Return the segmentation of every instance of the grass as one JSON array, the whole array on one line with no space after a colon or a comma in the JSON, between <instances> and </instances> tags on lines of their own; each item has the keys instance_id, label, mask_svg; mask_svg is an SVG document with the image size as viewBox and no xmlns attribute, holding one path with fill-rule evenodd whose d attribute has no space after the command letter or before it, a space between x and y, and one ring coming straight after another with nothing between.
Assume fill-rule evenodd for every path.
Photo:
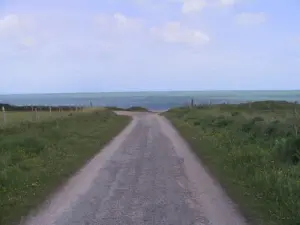
<instances>
[{"instance_id":1,"label":"grass","mask_svg":"<svg viewBox=\"0 0 300 225\"><path fill-rule=\"evenodd\" d=\"M118 116L111 112L106 110L75 114L70 116L35 123L25 122L12 124L11 126L0 128L0 225L7 225L18 223L19 219L33 209L45 199L53 190L78 169L127 125L130 119L128 117Z\"/></svg>"},{"instance_id":2,"label":"grass","mask_svg":"<svg viewBox=\"0 0 300 225\"><path fill-rule=\"evenodd\" d=\"M240 206L242 211L251 223L265 225L300 225L300 138L299 134L300 128L299 105L285 102L256 102L251 104L204 106L200 106L193 108L179 108L170 110L163 115L169 118L182 135L189 143L195 152L225 188L227 192Z\"/></svg>"},{"instance_id":3,"label":"grass","mask_svg":"<svg viewBox=\"0 0 300 225\"><path fill-rule=\"evenodd\" d=\"M57 118L69 116L70 112L61 112L55 111L57 112L53 112L52 111L51 116L49 112L38 112L36 116L35 112L27 111L22 112L18 111L12 111L10 112L6 112L5 115L6 119L4 124L3 117L2 117L0 121L1 121L0 126L4 126L8 125L17 124L21 122L32 122L41 121L53 118Z\"/></svg>"},{"instance_id":4,"label":"grass","mask_svg":"<svg viewBox=\"0 0 300 225\"><path fill-rule=\"evenodd\" d=\"M18 124L21 122L39 122L47 120L56 119L69 116L76 115L80 113L84 113L104 110L104 108L92 108L88 107L90 108L84 108L79 111L71 110L71 109L59 111L58 110L50 112L48 111L37 111L37 113L34 111L6 111L5 114L5 121L4 123L3 112L0 112L0 127L11 125Z\"/></svg>"}]
</instances>

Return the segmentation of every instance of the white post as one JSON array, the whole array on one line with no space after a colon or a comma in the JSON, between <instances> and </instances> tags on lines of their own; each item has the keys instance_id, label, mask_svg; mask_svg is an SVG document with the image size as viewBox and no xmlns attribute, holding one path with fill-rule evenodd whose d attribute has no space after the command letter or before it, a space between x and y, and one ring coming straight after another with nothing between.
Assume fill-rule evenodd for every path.
<instances>
[{"instance_id":1,"label":"white post","mask_svg":"<svg viewBox=\"0 0 300 225\"><path fill-rule=\"evenodd\" d=\"M2 107L3 120L3 124L7 123L6 122L6 115L5 108L3 105Z\"/></svg>"},{"instance_id":2,"label":"white post","mask_svg":"<svg viewBox=\"0 0 300 225\"><path fill-rule=\"evenodd\" d=\"M52 109L50 105L49 108L50 117L52 117Z\"/></svg>"},{"instance_id":3,"label":"white post","mask_svg":"<svg viewBox=\"0 0 300 225\"><path fill-rule=\"evenodd\" d=\"M36 107L35 110L35 120L38 121L38 111Z\"/></svg>"}]
</instances>

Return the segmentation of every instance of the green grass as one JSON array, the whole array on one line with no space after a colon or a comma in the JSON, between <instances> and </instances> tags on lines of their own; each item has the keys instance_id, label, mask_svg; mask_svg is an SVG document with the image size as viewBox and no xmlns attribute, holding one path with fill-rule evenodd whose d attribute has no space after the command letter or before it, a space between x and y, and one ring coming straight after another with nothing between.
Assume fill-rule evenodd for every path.
<instances>
[{"instance_id":1,"label":"green grass","mask_svg":"<svg viewBox=\"0 0 300 225\"><path fill-rule=\"evenodd\" d=\"M39 122L47 120L55 119L75 115L82 113L86 113L94 111L100 111L105 109L102 107L94 108L96 107L92 108L88 107L90 108L84 108L80 111L70 110L54 111L51 112L47 111L38 111L37 113L34 111L7 111L5 114L5 122L4 124L3 112L0 112L0 127L14 125L14 124L18 124L21 122Z\"/></svg>"},{"instance_id":2,"label":"green grass","mask_svg":"<svg viewBox=\"0 0 300 225\"><path fill-rule=\"evenodd\" d=\"M245 215L253 224L268 225L300 225L300 128L299 105L282 102L256 102L251 104L206 106L201 106L194 108L179 108L170 110L163 115L169 118L182 135L189 143L196 153L225 188L227 192L240 206Z\"/></svg>"},{"instance_id":3,"label":"green grass","mask_svg":"<svg viewBox=\"0 0 300 225\"><path fill-rule=\"evenodd\" d=\"M6 118L5 122L4 124L2 112L1 115L0 122L0 126L4 126L8 125L17 124L21 122L32 122L41 121L49 119L56 118L64 117L68 116L71 112L57 112L59 111L52 112L50 115L50 112L39 112L38 111L37 116L35 112L27 111L22 112L14 111L4 113Z\"/></svg>"},{"instance_id":4,"label":"green grass","mask_svg":"<svg viewBox=\"0 0 300 225\"><path fill-rule=\"evenodd\" d=\"M109 111L104 110L99 112L93 111L41 122L37 123L25 122L2 128L0 128L0 225L7 225L18 223L19 219L43 201L53 190L78 169L127 125L130 119L128 117L118 116Z\"/></svg>"}]
</instances>

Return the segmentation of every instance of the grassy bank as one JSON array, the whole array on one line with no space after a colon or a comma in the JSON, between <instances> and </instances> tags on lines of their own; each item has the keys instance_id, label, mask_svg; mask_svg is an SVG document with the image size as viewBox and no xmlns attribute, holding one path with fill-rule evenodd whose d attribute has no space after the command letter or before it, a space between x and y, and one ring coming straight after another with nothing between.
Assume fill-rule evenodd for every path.
<instances>
[{"instance_id":1,"label":"grassy bank","mask_svg":"<svg viewBox=\"0 0 300 225\"><path fill-rule=\"evenodd\" d=\"M51 111L44 110L39 108L35 111L28 110L28 111L25 110L27 106L24 106L24 108L21 108L20 111L15 110L17 109L12 110L8 110L4 112L0 112L0 127L8 126L21 123L22 122L39 122L47 120L58 119L60 118L72 116L83 113L89 113L95 111L99 111L104 110L104 108L98 107L77 108L77 109L70 108L66 109L60 108L52 109L51 107Z\"/></svg>"},{"instance_id":2,"label":"grassy bank","mask_svg":"<svg viewBox=\"0 0 300 225\"><path fill-rule=\"evenodd\" d=\"M0 225L9 225L18 221L21 216L25 215L38 204L45 199L45 197L96 153L118 133L127 125L130 119L122 116L117 116L111 112L106 111L96 112L82 113L62 118L49 120L37 123L20 123L15 125L0 129Z\"/></svg>"},{"instance_id":3,"label":"grassy bank","mask_svg":"<svg viewBox=\"0 0 300 225\"><path fill-rule=\"evenodd\" d=\"M51 106L36 105L32 105L18 106L4 103L0 103L0 108L2 111L2 107L3 108L8 111L15 111L19 112L22 111L26 111L28 112L33 111L36 109L39 111L44 111L46 112L50 110L50 107L52 111L62 111L60 110L67 111L72 111L79 110L83 109L83 107L67 106Z\"/></svg>"},{"instance_id":4,"label":"grassy bank","mask_svg":"<svg viewBox=\"0 0 300 225\"><path fill-rule=\"evenodd\" d=\"M225 188L230 196L238 203L248 219L254 224L269 225L300 225L300 121L300 105L283 102L256 102L251 104L229 105L203 106L192 108L181 108L169 110L165 115L169 118L182 135L190 144L196 153Z\"/></svg>"},{"instance_id":5,"label":"grassy bank","mask_svg":"<svg viewBox=\"0 0 300 225\"><path fill-rule=\"evenodd\" d=\"M0 127L9 126L14 124L18 124L22 122L39 122L51 119L57 119L62 117L66 117L70 114L74 114L74 112L61 111L63 112L55 111L51 112L51 115L49 112L41 111L37 112L25 111L9 111L5 112L5 120L2 114L0 120Z\"/></svg>"}]
</instances>

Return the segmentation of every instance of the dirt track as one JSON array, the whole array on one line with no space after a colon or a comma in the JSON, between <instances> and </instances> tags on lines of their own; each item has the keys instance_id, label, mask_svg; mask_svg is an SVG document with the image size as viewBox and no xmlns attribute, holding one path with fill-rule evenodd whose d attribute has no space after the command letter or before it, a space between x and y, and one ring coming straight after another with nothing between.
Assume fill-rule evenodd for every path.
<instances>
[{"instance_id":1,"label":"dirt track","mask_svg":"<svg viewBox=\"0 0 300 225\"><path fill-rule=\"evenodd\" d=\"M39 210L37 214L30 217L24 224L29 225L112 225L166 225L245 225L244 219L234 210L234 206L216 182L209 176L196 158L189 150L186 144L165 118L153 113L138 113L120 112L121 114L133 115L133 121L129 126L79 172Z\"/></svg>"}]
</instances>

